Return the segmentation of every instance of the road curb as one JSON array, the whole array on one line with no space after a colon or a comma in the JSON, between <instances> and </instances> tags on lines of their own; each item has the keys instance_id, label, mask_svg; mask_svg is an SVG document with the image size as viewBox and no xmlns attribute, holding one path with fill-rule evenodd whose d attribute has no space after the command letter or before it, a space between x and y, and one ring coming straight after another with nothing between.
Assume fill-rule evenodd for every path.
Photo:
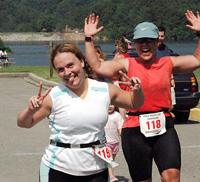
<instances>
[{"instance_id":1,"label":"road curb","mask_svg":"<svg viewBox=\"0 0 200 182\"><path fill-rule=\"evenodd\" d=\"M53 87L59 84L56 82L47 80L32 73L24 72L26 73L0 73L0 78L13 78L17 77L24 78L27 81L26 79L25 78L29 77L28 78L32 81L28 81L28 82L34 83L35 81L38 85L40 81L41 82L42 82L45 87Z\"/></svg>"},{"instance_id":2,"label":"road curb","mask_svg":"<svg viewBox=\"0 0 200 182\"><path fill-rule=\"evenodd\" d=\"M13 73L9 72L5 72L7 73L0 73L0 78L13 78L18 77L23 78L24 77L28 77L29 73L27 72L20 73L16 73L12 72Z\"/></svg>"},{"instance_id":3,"label":"road curb","mask_svg":"<svg viewBox=\"0 0 200 182\"><path fill-rule=\"evenodd\" d=\"M47 87L53 87L59 84L56 82L47 80L36 75L32 73L29 73L28 77L33 80L39 83L40 82L42 82L44 86L45 85Z\"/></svg>"},{"instance_id":4,"label":"road curb","mask_svg":"<svg viewBox=\"0 0 200 182\"><path fill-rule=\"evenodd\" d=\"M200 109L198 108L194 108L190 110L190 112L189 119L198 120L200 120Z\"/></svg>"}]
</instances>

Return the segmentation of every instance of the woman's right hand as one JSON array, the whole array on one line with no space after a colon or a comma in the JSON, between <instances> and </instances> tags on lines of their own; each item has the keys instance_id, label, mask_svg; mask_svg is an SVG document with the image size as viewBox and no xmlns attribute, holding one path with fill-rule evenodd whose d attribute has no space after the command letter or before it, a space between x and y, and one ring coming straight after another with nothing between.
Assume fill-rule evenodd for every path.
<instances>
[{"instance_id":1,"label":"woman's right hand","mask_svg":"<svg viewBox=\"0 0 200 182\"><path fill-rule=\"evenodd\" d=\"M99 22L99 16L96 16L96 18L94 13L91 15L89 15L89 21L88 18L85 18L85 23L84 30L85 36L93 36L100 32L103 28L103 26L102 26L98 28L97 27L97 26Z\"/></svg>"},{"instance_id":2,"label":"woman's right hand","mask_svg":"<svg viewBox=\"0 0 200 182\"><path fill-rule=\"evenodd\" d=\"M186 25L187 27L195 31L200 31L200 16L198 10L195 17L194 13L191 11L187 10L187 13L186 11L185 15L188 21L191 21L189 22L193 25Z\"/></svg>"},{"instance_id":3,"label":"woman's right hand","mask_svg":"<svg viewBox=\"0 0 200 182\"><path fill-rule=\"evenodd\" d=\"M40 82L39 86L38 95L34 96L32 96L29 100L29 105L28 107L29 111L35 111L39 109L42 105L44 98L48 95L51 90L51 88L50 88L47 90L42 94L41 95L42 87L42 82Z\"/></svg>"}]
</instances>

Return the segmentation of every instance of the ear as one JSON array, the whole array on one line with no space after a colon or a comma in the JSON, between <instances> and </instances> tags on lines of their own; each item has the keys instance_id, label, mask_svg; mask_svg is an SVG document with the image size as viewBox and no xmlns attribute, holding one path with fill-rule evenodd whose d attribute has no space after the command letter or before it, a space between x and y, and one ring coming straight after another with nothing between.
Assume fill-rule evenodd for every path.
<instances>
[{"instance_id":1,"label":"ear","mask_svg":"<svg viewBox=\"0 0 200 182\"><path fill-rule=\"evenodd\" d=\"M81 65L83 69L85 65L85 64L84 60L81 60Z\"/></svg>"}]
</instances>

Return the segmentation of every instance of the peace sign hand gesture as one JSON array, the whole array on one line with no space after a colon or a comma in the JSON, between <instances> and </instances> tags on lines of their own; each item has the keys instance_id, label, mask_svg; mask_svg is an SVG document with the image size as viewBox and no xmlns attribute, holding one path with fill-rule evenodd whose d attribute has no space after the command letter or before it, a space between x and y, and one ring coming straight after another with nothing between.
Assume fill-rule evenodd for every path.
<instances>
[{"instance_id":1,"label":"peace sign hand gesture","mask_svg":"<svg viewBox=\"0 0 200 182\"><path fill-rule=\"evenodd\" d=\"M119 80L119 84L121 84L129 87L133 92L138 91L140 91L142 88L140 79L136 77L133 77L129 78L126 74L121 71L119 71L119 74L124 78L126 79L124 80L128 80L126 82L120 81Z\"/></svg>"},{"instance_id":2,"label":"peace sign hand gesture","mask_svg":"<svg viewBox=\"0 0 200 182\"><path fill-rule=\"evenodd\" d=\"M85 36L93 36L98 33L103 29L103 26L102 26L98 28L97 27L99 20L99 16L96 16L96 18L94 13L91 15L89 15L89 21L86 17L85 19L85 23L84 30Z\"/></svg>"},{"instance_id":3,"label":"peace sign hand gesture","mask_svg":"<svg viewBox=\"0 0 200 182\"><path fill-rule=\"evenodd\" d=\"M191 21L189 22L193 25L187 25L185 26L195 31L200 31L200 18L198 10L195 17L194 13L191 11L187 10L187 13L186 11L185 15L188 21Z\"/></svg>"},{"instance_id":4,"label":"peace sign hand gesture","mask_svg":"<svg viewBox=\"0 0 200 182\"><path fill-rule=\"evenodd\" d=\"M50 88L47 90L42 94L41 95L42 87L42 82L40 82L39 86L38 95L36 96L32 96L29 100L29 107L28 107L30 111L37 111L42 105L44 98L48 95L52 88Z\"/></svg>"}]
</instances>

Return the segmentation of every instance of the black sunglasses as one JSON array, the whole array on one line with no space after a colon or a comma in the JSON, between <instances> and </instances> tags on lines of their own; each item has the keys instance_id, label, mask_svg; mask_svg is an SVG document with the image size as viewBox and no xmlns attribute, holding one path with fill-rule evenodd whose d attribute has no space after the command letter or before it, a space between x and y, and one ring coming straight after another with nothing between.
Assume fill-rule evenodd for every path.
<instances>
[{"instance_id":1,"label":"black sunglasses","mask_svg":"<svg viewBox=\"0 0 200 182\"><path fill-rule=\"evenodd\" d=\"M140 44L145 43L143 42L148 43L152 43L158 39L150 38L141 38L139 39L135 39L134 42Z\"/></svg>"}]
</instances>

